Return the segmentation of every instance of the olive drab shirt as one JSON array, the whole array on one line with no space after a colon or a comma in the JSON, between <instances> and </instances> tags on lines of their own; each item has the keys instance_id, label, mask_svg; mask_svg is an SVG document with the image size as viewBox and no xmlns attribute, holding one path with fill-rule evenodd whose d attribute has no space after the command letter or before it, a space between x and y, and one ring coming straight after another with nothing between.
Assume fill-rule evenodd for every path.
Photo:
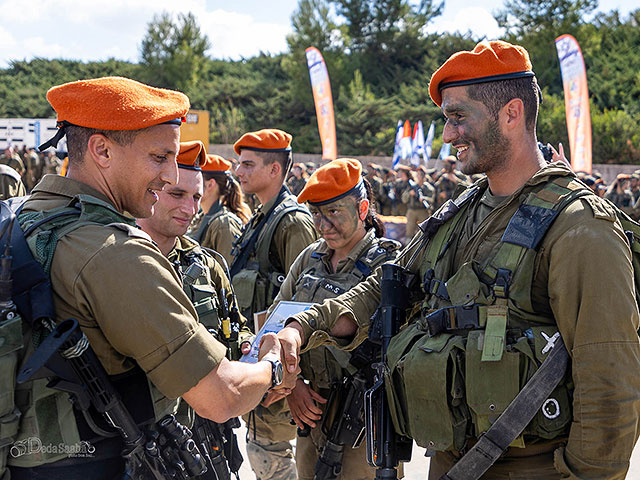
<instances>
[{"instance_id":1,"label":"olive drab shirt","mask_svg":"<svg viewBox=\"0 0 640 480\"><path fill-rule=\"evenodd\" d=\"M226 206L221 205L217 200L211 207L208 212L201 214L194 222L187 235L196 241L202 246L214 250L223 255L228 265L230 265L233 259L231 252L234 242L241 236L243 224L240 218L229 210Z\"/></svg>"},{"instance_id":2,"label":"olive drab shirt","mask_svg":"<svg viewBox=\"0 0 640 480\"><path fill-rule=\"evenodd\" d=\"M333 298L364 280L377 266L396 257L400 244L396 241L384 238L376 238L374 229L370 229L365 235L351 250L345 259L339 261L334 272L331 260L333 251L322 238L309 246L299 255L289 271L273 304L268 313L269 315L280 301L319 302L327 298ZM331 349L336 361L331 361L329 357L322 352L323 346L303 354L301 358L302 375L311 380L313 385L328 389L332 382L342 379L344 373L342 369L346 368L350 355L338 350ZM308 269L313 265L313 271Z\"/></svg>"},{"instance_id":3,"label":"olive drab shirt","mask_svg":"<svg viewBox=\"0 0 640 480\"><path fill-rule=\"evenodd\" d=\"M109 375L119 374L139 365L160 392L170 398L177 398L190 389L219 364L226 352L225 347L215 340L197 320L197 314L182 288L180 280L169 262L146 234L140 230L133 228L129 231L102 225L86 225L68 234L58 242L51 268L51 279L54 303L58 320L76 318ZM25 204L22 212L50 210L68 204L77 194L86 194L107 202L106 197L85 184L65 177L47 175L34 189L31 197Z\"/></svg>"},{"instance_id":4,"label":"olive drab shirt","mask_svg":"<svg viewBox=\"0 0 640 480\"><path fill-rule=\"evenodd\" d=\"M572 420L566 445L556 451L556 470L572 478L604 478L623 479L629 466L628 461L638 436L640 412L640 346L637 335L639 316L634 291L633 270L629 245L612 206L591 194L574 201L560 212L537 248L533 273L531 303L537 312L551 317L556 323L571 357L571 376L574 386ZM358 324L358 332L352 344L357 344L366 334L370 317L378 304L380 296L380 268L374 275L345 294L296 316L303 327L308 348L324 343L336 343L327 333L340 314L345 314ZM524 186L493 209L465 241L459 242L453 271L471 259L480 263L500 240L510 219L530 191L558 176L574 176L564 165L556 163L543 167ZM417 235L400 257L399 264L406 265L419 240ZM418 273L425 259L422 254L409 270Z\"/></svg>"},{"instance_id":5,"label":"olive drab shirt","mask_svg":"<svg viewBox=\"0 0 640 480\"><path fill-rule=\"evenodd\" d=\"M0 164L0 200L5 200L14 197L18 197L26 195L26 189L18 173L12 168L6 165Z\"/></svg>"},{"instance_id":6,"label":"olive drab shirt","mask_svg":"<svg viewBox=\"0 0 640 480\"><path fill-rule=\"evenodd\" d=\"M410 186L402 192L401 199L402 202L407 205L407 210L425 210L432 212L434 209L436 193L435 188L430 183L426 182L421 185L415 187L420 190L423 198L429 203L429 209L425 209L423 202L422 203L417 195L411 195L412 187Z\"/></svg>"},{"instance_id":7,"label":"olive drab shirt","mask_svg":"<svg viewBox=\"0 0 640 480\"><path fill-rule=\"evenodd\" d=\"M273 291L279 287L294 261L302 250L318 238L310 215L304 206L300 205L298 210L291 211L283 215L278 222L269 245L267 245L266 232L271 226L268 220L262 229L244 270L235 275L232 280L243 312L251 321L250 315L266 309L270 306L275 295L270 296ZM242 235L236 243L236 247L246 239L250 238L265 214L271 210L278 198L277 196L261 205L245 227ZM257 281L263 285L259 290L254 279L253 285L248 288L241 272L248 270L258 270L263 277ZM268 258L268 265L264 266L259 263L260 256ZM287 194L288 201L295 202L295 196ZM233 249L237 259L239 254L238 249ZM274 274L280 278L274 280Z\"/></svg>"},{"instance_id":8,"label":"olive drab shirt","mask_svg":"<svg viewBox=\"0 0 640 480\"><path fill-rule=\"evenodd\" d=\"M200 262L201 260L207 269L205 283L214 290L213 293L215 308L218 309L220 300L224 294L229 310L234 303L233 292L230 281L219 261L215 259L214 255L204 250L196 242L185 236L180 236L176 238L176 243L167 256L172 265L179 275L183 277L191 262L190 255L195 254ZM246 327L246 319L240 315L240 329L238 337L237 345L230 346L231 360L238 360L240 356L239 353L239 344L250 339L253 335L251 331ZM214 329L220 333L220 325L215 325ZM217 319L220 320L219 312L217 312Z\"/></svg>"}]
</instances>

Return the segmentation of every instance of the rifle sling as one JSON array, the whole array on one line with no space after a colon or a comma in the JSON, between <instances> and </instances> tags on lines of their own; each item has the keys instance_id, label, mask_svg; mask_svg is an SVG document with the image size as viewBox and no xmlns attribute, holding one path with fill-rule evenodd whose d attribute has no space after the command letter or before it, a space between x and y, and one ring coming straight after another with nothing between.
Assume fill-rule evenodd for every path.
<instances>
[{"instance_id":1,"label":"rifle sling","mask_svg":"<svg viewBox=\"0 0 640 480\"><path fill-rule=\"evenodd\" d=\"M487 431L479 438L477 443L439 480L477 480L493 465L509 446L521 433L533 418L563 377L566 372L569 356L561 337L557 339L552 350L536 372L505 410Z\"/></svg>"},{"instance_id":2,"label":"rifle sling","mask_svg":"<svg viewBox=\"0 0 640 480\"><path fill-rule=\"evenodd\" d=\"M286 186L283 185L274 204L267 213L266 212L256 227L251 237L244 246L232 263L230 270L230 276L232 278L245 267L248 259L264 227L276 208L285 198L289 192Z\"/></svg>"}]
</instances>

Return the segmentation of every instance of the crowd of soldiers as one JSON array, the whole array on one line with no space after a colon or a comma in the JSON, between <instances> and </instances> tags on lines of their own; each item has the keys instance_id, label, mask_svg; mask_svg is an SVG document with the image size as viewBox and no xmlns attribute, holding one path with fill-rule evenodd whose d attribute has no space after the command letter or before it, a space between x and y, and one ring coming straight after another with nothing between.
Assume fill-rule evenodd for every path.
<instances>
[{"instance_id":1,"label":"crowd of soldiers","mask_svg":"<svg viewBox=\"0 0 640 480\"><path fill-rule=\"evenodd\" d=\"M24 146L20 148L9 146L0 155L0 164L6 165L14 169L18 174L27 191L30 191L41 179L45 174L59 174L62 168L63 162L54 151L38 152L35 148Z\"/></svg>"},{"instance_id":2,"label":"crowd of soldiers","mask_svg":"<svg viewBox=\"0 0 640 480\"><path fill-rule=\"evenodd\" d=\"M244 133L233 145L237 161L206 153L203 142L180 142L180 127L190 106L188 96L116 76L72 82L50 88L47 98L58 115L58 133L40 148L54 147L66 134L69 153L65 175L46 175L35 186L23 159L9 150L3 166L25 179L29 197L0 203L0 237L5 241L0 269L0 479L4 479L231 478L242 462L233 431L242 416L247 424L247 457L258 480L359 480L401 477L413 440L428 451L430 480L444 479L561 478L624 479L640 427L640 317L634 268L640 248L640 227L602 196L633 213L638 201L638 178L619 176L604 192L598 177L574 173L556 152L548 162L537 144L535 125L542 96L526 49L494 40L453 55L433 74L428 93L447 119L442 139L458 151L438 170L400 166L396 171L342 157L319 166L293 164L293 136L275 127ZM406 215L404 238L386 238L385 219ZM277 322L279 327L256 338L265 319ZM92 448L78 456L63 447L76 445ZM278 307L297 308L274 320ZM253 195L252 209L243 201Z\"/></svg>"}]
</instances>

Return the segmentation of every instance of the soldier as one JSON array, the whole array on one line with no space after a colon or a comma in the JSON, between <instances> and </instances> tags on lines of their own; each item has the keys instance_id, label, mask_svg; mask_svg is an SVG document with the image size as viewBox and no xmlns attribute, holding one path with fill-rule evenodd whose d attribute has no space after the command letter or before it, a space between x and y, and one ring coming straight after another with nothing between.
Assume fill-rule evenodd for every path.
<instances>
[{"instance_id":1,"label":"soldier","mask_svg":"<svg viewBox=\"0 0 640 480\"><path fill-rule=\"evenodd\" d=\"M26 195L26 190L19 174L12 168L6 165L0 164L0 200L5 200L9 198L22 196Z\"/></svg>"},{"instance_id":2,"label":"soldier","mask_svg":"<svg viewBox=\"0 0 640 480\"><path fill-rule=\"evenodd\" d=\"M403 191L401 198L402 202L407 205L407 211L406 215L407 219L406 237L408 240L412 238L416 231L418 224L425 220L433 212L433 208L435 201L435 190L433 186L426 181L426 169L421 166L415 172L416 180L410 179L409 181L408 188ZM413 177L413 171L409 174Z\"/></svg>"},{"instance_id":3,"label":"soldier","mask_svg":"<svg viewBox=\"0 0 640 480\"><path fill-rule=\"evenodd\" d=\"M321 239L307 247L294 262L274 303L284 300L304 302L319 302L347 291L362 280L379 265L395 257L400 243L384 238L384 227L372 207L372 192L367 180L362 178L360 161L352 159L339 159L326 164L315 171L298 197L299 202L307 202ZM371 359L363 366L342 351L331 347L320 347L301 356L302 375L309 383L299 378L296 387L287 401L296 424L303 430L307 424L311 428L310 434L296 438L296 465L299 480L313 480L316 465L327 439L320 427L320 419L332 390L342 383L343 379L361 369L363 377L369 375ZM337 478L345 480L367 480L375 477L375 471L366 463L366 449L364 443L355 450L346 445L341 463L341 473ZM356 410L354 420L358 421L363 413ZM333 469L336 465L328 464L326 468Z\"/></svg>"},{"instance_id":4,"label":"soldier","mask_svg":"<svg viewBox=\"0 0 640 480\"><path fill-rule=\"evenodd\" d=\"M410 167L401 164L397 169L397 174L398 176L393 186L395 202L393 204L393 215L402 216L406 216L407 206L402 200L403 193L409 189L409 182L412 181L411 171Z\"/></svg>"},{"instance_id":5,"label":"soldier","mask_svg":"<svg viewBox=\"0 0 640 480\"><path fill-rule=\"evenodd\" d=\"M638 338L639 314L634 292L632 254L616 210L585 187L562 162L546 163L537 147L535 128L539 102L539 90L526 49L502 41L480 42L473 51L456 52L433 74L428 91L447 119L442 140L453 144L465 174L486 173L487 178L463 192L432 216L432 221L402 254L397 262L416 275L418 286L409 307L410 324L391 340L387 367L395 404L394 428L402 434L412 437L431 452L429 479L439 479L457 462L464 466L464 452L482 439L493 421L517 423L531 397L527 396L511 414L496 420L551 352L560 356L565 343L572 364L550 395L529 406L528 424L512 444L491 447L498 454L504 452L482 478L517 478L528 479L591 478L624 479L640 428L640 346ZM310 348L327 338L326 331L343 341L363 338L380 297L380 270L347 293L298 315L279 333L289 368L294 365L300 344ZM478 478L467 469L462 478Z\"/></svg>"},{"instance_id":6,"label":"soldier","mask_svg":"<svg viewBox=\"0 0 640 480\"><path fill-rule=\"evenodd\" d=\"M14 169L22 177L25 171L24 163L23 162L15 148L10 146L5 149L4 154L0 156L0 163L8 166Z\"/></svg>"},{"instance_id":7,"label":"soldier","mask_svg":"<svg viewBox=\"0 0 640 480\"><path fill-rule=\"evenodd\" d=\"M29 191L34 187L37 182L41 179L43 167L42 162L40 158L33 148L30 148L25 151L24 158L25 173L23 175L25 183Z\"/></svg>"},{"instance_id":8,"label":"soldier","mask_svg":"<svg viewBox=\"0 0 640 480\"><path fill-rule=\"evenodd\" d=\"M237 307L229 279L217 253L211 254L185 235L188 227L199 208L200 201L203 195L203 178L201 170L208 162L204 144L200 141L182 142L177 159L180 177L176 184L167 186L159 193L152 217L138 219L138 224L152 239L167 258L182 281L184 290L196 309L199 321L227 347L227 357L232 360L240 360L242 345L245 353L249 352L251 332L246 326L244 318L233 318L232 310ZM182 401L177 417L193 430L196 443L209 453L209 459L224 453L216 450L228 442L235 447L224 452L228 465L219 466L215 460L208 460L207 465L213 475L217 468L223 468L228 476L229 469L237 471L241 459L232 425L239 425L236 419L225 424L210 424L199 416L195 418L192 409ZM224 435L224 440L220 439L219 435Z\"/></svg>"},{"instance_id":9,"label":"soldier","mask_svg":"<svg viewBox=\"0 0 640 480\"><path fill-rule=\"evenodd\" d=\"M244 134L234 145L235 152L240 156L236 174L245 193L254 193L262 204L246 226L234 249L234 259L231 269L232 280L243 314L250 320L257 314L264 311L271 305L288 271L300 252L317 238L312 219L306 207L297 203L283 183L291 166L291 135L276 129L267 129ZM283 399L270 406L266 404L257 407L250 418L245 417L250 432L246 450L252 467L259 480L274 479L291 480L296 476L290 441L295 437L295 427L290 424L290 416Z\"/></svg>"},{"instance_id":10,"label":"soldier","mask_svg":"<svg viewBox=\"0 0 640 480\"><path fill-rule=\"evenodd\" d=\"M457 160L455 156L447 156L444 161L444 167L435 185L436 195L436 207L439 207L451 198L459 183L464 181L462 177L455 168L456 162Z\"/></svg>"},{"instance_id":11,"label":"soldier","mask_svg":"<svg viewBox=\"0 0 640 480\"><path fill-rule=\"evenodd\" d=\"M242 191L239 184L231 174L231 163L218 155L207 155L208 160L201 168L205 184L201 204L203 212L191 228L188 235L204 247L212 249L221 254L230 266L232 260L231 252L233 244L240 236L243 225L248 222L250 215L250 208L244 203Z\"/></svg>"},{"instance_id":12,"label":"soldier","mask_svg":"<svg viewBox=\"0 0 640 480\"><path fill-rule=\"evenodd\" d=\"M605 193L604 198L608 199L627 214L631 214L634 206L633 195L629 188L631 179L631 176L626 174L619 174L614 181L610 184Z\"/></svg>"},{"instance_id":13,"label":"soldier","mask_svg":"<svg viewBox=\"0 0 640 480\"><path fill-rule=\"evenodd\" d=\"M183 93L150 87L126 78L108 77L69 83L52 88L46 95L58 116L59 132L40 149L55 145L66 134L70 160L68 177L48 175L36 186L17 218L24 230L32 226L32 255L49 271L57 322L75 317L91 346L137 420L151 423L174 411L180 396L202 416L221 423L254 407L269 388L293 386L296 376L287 372L282 383L279 346L271 335L263 345L264 361L249 365L225 359L226 347L215 339L198 320L197 314L172 266L149 236L136 227L133 217L150 217L163 187L177 182L176 156L179 145L179 126L190 105ZM15 402L21 413L16 419L16 442L38 440L47 448L15 454L8 459L11 479L52 478L79 479L112 479L124 475L123 442L117 433L96 427L97 420L76 412L67 395L42 378L16 386ZM50 328L39 323L25 328L24 357L28 357ZM95 450L93 456L70 456L64 446L72 446L89 441ZM2 395L2 402L13 401L9 395ZM5 416L1 424L10 427Z\"/></svg>"},{"instance_id":14,"label":"soldier","mask_svg":"<svg viewBox=\"0 0 640 480\"><path fill-rule=\"evenodd\" d=\"M303 176L303 170L304 164L297 163L292 166L291 174L287 182L287 185L293 195L298 195L302 190L306 184L306 180Z\"/></svg>"}]
</instances>

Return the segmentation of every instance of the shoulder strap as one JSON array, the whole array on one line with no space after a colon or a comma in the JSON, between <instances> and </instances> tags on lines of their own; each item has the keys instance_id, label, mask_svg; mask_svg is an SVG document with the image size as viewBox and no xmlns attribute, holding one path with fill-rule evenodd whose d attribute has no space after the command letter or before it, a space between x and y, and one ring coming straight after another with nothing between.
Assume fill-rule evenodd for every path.
<instances>
[{"instance_id":1,"label":"shoulder strap","mask_svg":"<svg viewBox=\"0 0 640 480\"><path fill-rule=\"evenodd\" d=\"M49 277L44 271L40 263L35 260L27 244L21 227L16 218L27 197L21 202L0 202L0 228L2 232L0 239L0 244L3 249L8 242L11 246L12 261L11 262L12 298L23 318L31 325L36 321L42 318L54 318L55 314L51 292L51 286Z\"/></svg>"},{"instance_id":2,"label":"shoulder strap","mask_svg":"<svg viewBox=\"0 0 640 480\"><path fill-rule=\"evenodd\" d=\"M230 272L232 279L241 270L245 267L250 256L253 252L261 232L268 220L275 210L286 197L289 192L287 188L283 185L273 206L265 213L263 217L253 230L251 231L250 226L251 222L245 226L243 233L234 245L235 254L234 255L234 260L231 266ZM249 233L250 230L252 235L248 238L245 238Z\"/></svg>"},{"instance_id":3,"label":"shoulder strap","mask_svg":"<svg viewBox=\"0 0 640 480\"><path fill-rule=\"evenodd\" d=\"M259 268L264 273L268 272L269 268L272 264L270 256L270 246L276 230L281 220L288 214L294 212L301 212L310 216L310 214L306 206L298 203L293 195L288 195L283 202L278 205L268 220L264 230L258 239L258 243L267 247L257 250Z\"/></svg>"}]
</instances>

